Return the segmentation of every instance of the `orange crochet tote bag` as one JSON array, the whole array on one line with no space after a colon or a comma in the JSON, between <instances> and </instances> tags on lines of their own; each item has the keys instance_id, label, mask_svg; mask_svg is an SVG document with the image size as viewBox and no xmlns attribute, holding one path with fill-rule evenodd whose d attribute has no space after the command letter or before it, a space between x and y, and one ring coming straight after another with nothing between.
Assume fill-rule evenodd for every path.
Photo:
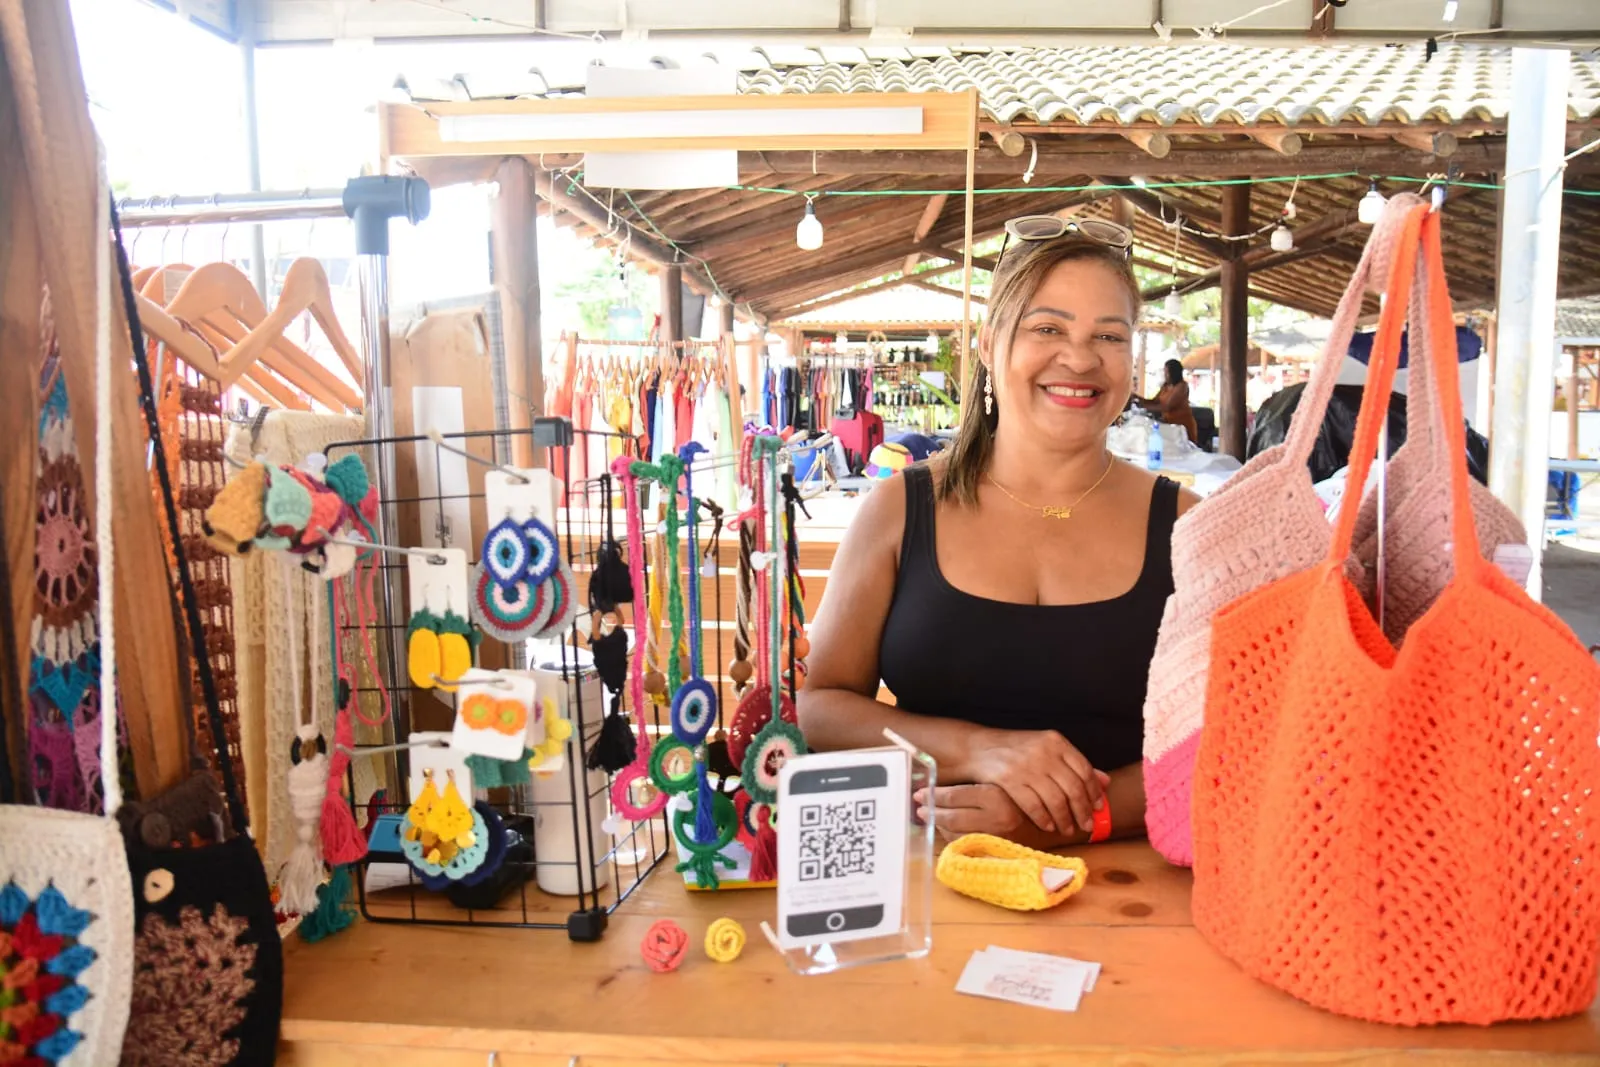
<instances>
[{"instance_id":1,"label":"orange crochet tote bag","mask_svg":"<svg viewBox=\"0 0 1600 1067\"><path fill-rule=\"evenodd\" d=\"M1464 433L1437 214L1419 208L1407 224L1421 233L1428 303L1450 466L1452 579L1395 651L1344 571L1358 509L1342 508L1329 555L1321 565L1263 587L1226 608L1215 619L1206 711L1194 787L1195 924L1208 940L1252 975L1318 1007L1369 1020L1412 1025L1558 1017L1586 1009L1594 998L1600 938L1600 752L1600 668L1561 621L1479 556L1468 499ZM1352 455L1350 486L1358 492L1371 466L1383 405L1364 403ZM1369 399L1387 397L1394 372L1400 316L1389 315L1380 327ZM1390 307L1404 307L1413 271L1398 266L1391 274Z\"/></svg>"}]
</instances>

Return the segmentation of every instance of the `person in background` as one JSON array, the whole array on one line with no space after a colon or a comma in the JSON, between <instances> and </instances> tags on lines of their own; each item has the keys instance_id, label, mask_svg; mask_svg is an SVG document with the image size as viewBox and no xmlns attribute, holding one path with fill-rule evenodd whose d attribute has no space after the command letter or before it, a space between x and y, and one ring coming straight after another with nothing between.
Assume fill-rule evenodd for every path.
<instances>
[{"instance_id":1,"label":"person in background","mask_svg":"<svg viewBox=\"0 0 1600 1067\"><path fill-rule=\"evenodd\" d=\"M1197 498L1162 477L1112 458L1106 436L1132 393L1132 338L1142 299L1128 260L1132 234L1116 224L1038 216L1007 223L1012 242L1001 253L977 350L975 386L953 448L892 474L866 496L838 550L811 638L807 677L798 702L799 724L814 750L881 746L887 727L935 756L940 784L932 796L918 794L919 817L933 816L943 837L986 831L1040 849L1143 834L1142 713L1149 667L1164 606L1173 588L1170 552L1173 523ZM879 700L880 681L895 695L894 705Z\"/></svg>"},{"instance_id":2,"label":"person in background","mask_svg":"<svg viewBox=\"0 0 1600 1067\"><path fill-rule=\"evenodd\" d=\"M1184 378L1182 363L1176 359L1168 359L1164 365L1165 381L1155 397L1136 401L1140 406L1156 415L1159 421L1184 427L1190 443L1198 444L1198 427L1190 402L1189 386Z\"/></svg>"}]
</instances>

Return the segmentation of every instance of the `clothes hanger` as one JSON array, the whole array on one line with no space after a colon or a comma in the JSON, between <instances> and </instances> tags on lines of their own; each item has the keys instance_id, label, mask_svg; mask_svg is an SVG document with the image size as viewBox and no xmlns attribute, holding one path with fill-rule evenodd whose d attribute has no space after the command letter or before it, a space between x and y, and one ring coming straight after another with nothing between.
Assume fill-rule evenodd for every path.
<instances>
[{"instance_id":1,"label":"clothes hanger","mask_svg":"<svg viewBox=\"0 0 1600 1067\"><path fill-rule=\"evenodd\" d=\"M361 410L361 399L346 385L282 335L281 330L263 330L270 343L258 353L246 353L245 359L233 357L238 345L267 321L268 311L249 277L229 263L211 263L195 269L166 308L173 317L197 324L201 321L230 342L218 360L220 384L229 386L258 362L330 410Z\"/></svg>"},{"instance_id":2,"label":"clothes hanger","mask_svg":"<svg viewBox=\"0 0 1600 1067\"><path fill-rule=\"evenodd\" d=\"M169 280L180 271L185 282L195 269L178 263L151 269L136 299L144 330L163 342L195 370L226 388L248 379L252 388L246 391L259 400L291 409L309 411L310 407L289 384L275 380L264 365L252 368L251 373L232 382L225 381L218 353L233 347L234 339L205 320L188 325L173 316L165 309Z\"/></svg>"},{"instance_id":3,"label":"clothes hanger","mask_svg":"<svg viewBox=\"0 0 1600 1067\"><path fill-rule=\"evenodd\" d=\"M309 310L355 383L364 381L364 371L360 357L340 326L334 312L331 291L326 273L319 261L307 256L293 261L286 272L277 304L260 324L227 355L225 365L235 359L247 363L254 360L270 343L274 335L280 336L301 312ZM361 406L358 401L351 409L359 411Z\"/></svg>"}]
</instances>

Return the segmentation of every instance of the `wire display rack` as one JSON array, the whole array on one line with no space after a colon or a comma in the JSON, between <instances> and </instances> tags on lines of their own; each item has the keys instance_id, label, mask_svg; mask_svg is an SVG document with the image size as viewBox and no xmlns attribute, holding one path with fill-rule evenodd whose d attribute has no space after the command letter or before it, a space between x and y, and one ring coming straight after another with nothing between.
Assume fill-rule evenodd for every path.
<instances>
[{"instance_id":1,"label":"wire display rack","mask_svg":"<svg viewBox=\"0 0 1600 1067\"><path fill-rule=\"evenodd\" d=\"M479 790L521 840L486 886L435 893L426 888L398 850L384 850L372 841L355 889L361 915L374 922L566 930L573 941L594 941L603 935L608 919L668 854L671 836L663 816L634 822L610 812L610 774L586 769L604 718L606 701L583 637L595 622L588 603L588 582L607 529L606 510L615 506L609 477L570 481L558 499L557 534L575 579L576 620L560 642L507 645L485 635L474 653L475 666L517 669L546 668L562 680L572 732L562 769L531 784ZM372 829L384 815L402 815L408 807L409 737L421 727L449 730L454 713L446 704L412 685L403 663L409 607L406 603L406 557L382 553L377 581L387 586L365 636L353 624L337 631L347 659L368 635L378 649L377 666L392 709L384 745L358 748L356 758L385 758L388 787L369 798L352 797L358 821L375 841ZM480 547L472 531L485 517L481 478L447 477L448 452L427 435L346 441L327 450L330 463L345 453L392 446L396 456L415 455L416 489L393 500L401 516L400 530L422 531L423 547L463 548L474 562ZM608 432L575 430L566 419L540 418L531 429L456 432L439 438L486 468L530 439L540 464L558 473L571 471L577 450L608 457L634 451L632 437ZM571 824L571 856L538 855L537 830ZM352 698L374 708L381 703L379 679L361 676ZM648 712L652 733L664 729L660 709L652 703ZM473 517L466 528L444 518L464 509ZM559 883L572 891L549 892L540 887ZM642 609L644 592L636 590L634 606Z\"/></svg>"}]
</instances>

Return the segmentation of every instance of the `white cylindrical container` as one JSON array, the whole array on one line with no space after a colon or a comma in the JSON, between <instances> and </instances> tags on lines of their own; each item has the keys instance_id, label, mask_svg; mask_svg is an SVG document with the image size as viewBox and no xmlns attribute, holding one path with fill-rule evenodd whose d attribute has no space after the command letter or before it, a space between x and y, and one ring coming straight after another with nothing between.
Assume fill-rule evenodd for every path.
<instances>
[{"instance_id":1,"label":"white cylindrical container","mask_svg":"<svg viewBox=\"0 0 1600 1067\"><path fill-rule=\"evenodd\" d=\"M603 689L589 653L581 649L575 666L571 647L564 675L559 648L539 657L533 667L541 702L546 695L555 697L560 717L572 723L574 732L561 769L543 775L535 771L529 790L535 813L534 846L537 884L545 893L573 896L609 885L612 864L606 858L612 843L603 826L609 811L605 771L584 771L578 737L578 691L581 687L582 735L590 746L597 739L605 713ZM584 812L578 807L587 797L589 840L580 857L576 843L584 821ZM580 864L585 873L580 886Z\"/></svg>"}]
</instances>

